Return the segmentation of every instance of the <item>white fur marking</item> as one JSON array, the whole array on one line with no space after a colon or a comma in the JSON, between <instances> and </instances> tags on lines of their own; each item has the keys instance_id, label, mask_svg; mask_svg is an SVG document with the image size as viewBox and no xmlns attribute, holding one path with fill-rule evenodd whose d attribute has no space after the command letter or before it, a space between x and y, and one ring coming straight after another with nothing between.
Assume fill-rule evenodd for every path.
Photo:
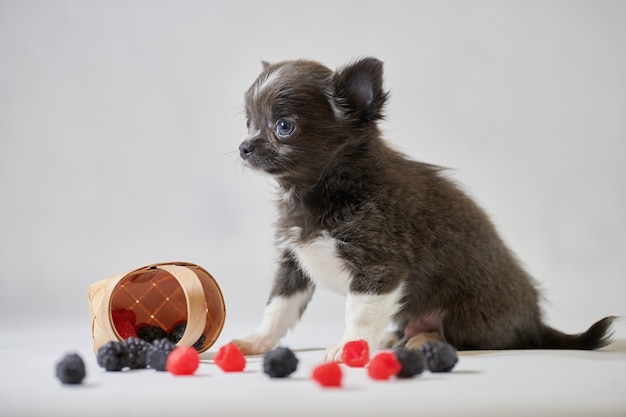
<instances>
[{"instance_id":1,"label":"white fur marking","mask_svg":"<svg viewBox=\"0 0 626 417\"><path fill-rule=\"evenodd\" d=\"M362 339L367 341L372 350L377 349L383 331L393 316L400 308L400 302L403 292L403 286L400 286L392 292L385 294L373 294L349 293L346 300L345 327L344 335L338 345L327 350L325 359L331 361L341 361L341 355L344 344L350 341Z\"/></svg>"},{"instance_id":2,"label":"white fur marking","mask_svg":"<svg viewBox=\"0 0 626 417\"><path fill-rule=\"evenodd\" d=\"M251 128L248 134L245 139L246 140L248 140L258 136L261 134L261 130L257 128L253 129Z\"/></svg>"},{"instance_id":3,"label":"white fur marking","mask_svg":"<svg viewBox=\"0 0 626 417\"><path fill-rule=\"evenodd\" d=\"M345 318L346 326L344 337L345 341L360 339L364 339L373 342L377 341L381 334L393 315L397 312L400 306L399 301L403 292L401 286L391 292L386 294L373 294L349 293L347 297Z\"/></svg>"},{"instance_id":4,"label":"white fur marking","mask_svg":"<svg viewBox=\"0 0 626 417\"><path fill-rule=\"evenodd\" d=\"M311 290L299 292L287 297L279 296L273 297L264 309L262 320L255 332L243 340L254 345L256 350L262 352L266 352L273 348L299 320L302 309L306 306L312 295L312 288Z\"/></svg>"},{"instance_id":5,"label":"white fur marking","mask_svg":"<svg viewBox=\"0 0 626 417\"><path fill-rule=\"evenodd\" d=\"M279 66L279 68L266 75L266 77L255 86L254 95L257 99L263 92L265 90L275 82L280 76L283 68Z\"/></svg>"},{"instance_id":6,"label":"white fur marking","mask_svg":"<svg viewBox=\"0 0 626 417\"><path fill-rule=\"evenodd\" d=\"M387 294L356 293L348 291L353 277L342 257L338 254L337 245L337 240L329 236L327 232L323 232L316 238L304 244L300 243L302 229L298 227L293 227L285 233L280 242L280 247L289 250L293 253L304 273L308 275L313 282L322 285L347 296L345 314L345 331L340 343L336 346L328 349L325 359L331 361L341 361L341 355L344 344L349 341L363 339L369 343L372 349L377 348L379 340L383 331L390 321L392 317L401 307L400 301L404 292L404 287L400 286Z\"/></svg>"},{"instance_id":7,"label":"white fur marking","mask_svg":"<svg viewBox=\"0 0 626 417\"><path fill-rule=\"evenodd\" d=\"M344 295L348 294L349 286L352 280L352 276L344 261L338 253L335 239L330 237L325 231L319 237L304 244L296 244L291 240L289 247L298 260L299 264L302 269L316 284L324 286L334 291ZM293 232L299 232L298 229Z\"/></svg>"}]
</instances>

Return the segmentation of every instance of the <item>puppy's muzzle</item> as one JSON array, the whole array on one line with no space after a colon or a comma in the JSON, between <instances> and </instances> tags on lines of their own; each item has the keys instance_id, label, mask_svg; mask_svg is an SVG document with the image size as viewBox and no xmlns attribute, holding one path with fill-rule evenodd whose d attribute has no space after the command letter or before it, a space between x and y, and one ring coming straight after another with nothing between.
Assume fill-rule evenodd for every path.
<instances>
[{"instance_id":1,"label":"puppy's muzzle","mask_svg":"<svg viewBox=\"0 0 626 417\"><path fill-rule=\"evenodd\" d=\"M249 158L253 152L255 147L251 141L252 140L246 139L248 140L245 140L240 144L239 149L240 157L245 160Z\"/></svg>"}]
</instances>

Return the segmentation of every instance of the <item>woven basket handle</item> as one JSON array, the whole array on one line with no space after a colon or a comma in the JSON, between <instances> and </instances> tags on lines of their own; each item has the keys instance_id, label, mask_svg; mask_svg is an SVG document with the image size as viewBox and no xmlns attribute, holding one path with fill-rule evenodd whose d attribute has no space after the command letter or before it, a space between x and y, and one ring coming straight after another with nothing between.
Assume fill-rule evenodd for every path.
<instances>
[{"instance_id":1,"label":"woven basket handle","mask_svg":"<svg viewBox=\"0 0 626 417\"><path fill-rule=\"evenodd\" d=\"M187 301L187 324L183 336L177 344L184 346L192 346L203 334L206 324L207 312L207 308L202 285L196 274L188 267L171 264L156 265L156 268L166 271L172 275L180 284Z\"/></svg>"},{"instance_id":2,"label":"woven basket handle","mask_svg":"<svg viewBox=\"0 0 626 417\"><path fill-rule=\"evenodd\" d=\"M187 310L187 324L182 337L176 345L191 346L200 339L203 334L207 320L207 305L201 280L191 268L173 263L165 263L163 264L155 264L140 268L129 272L116 275L107 279L96 282L90 285L88 291L91 323L94 346L94 352L97 352L98 348L107 342L115 339L116 332L110 318L109 301L119 282L131 274L152 269L159 269L167 272L178 281L186 298Z\"/></svg>"}]
</instances>

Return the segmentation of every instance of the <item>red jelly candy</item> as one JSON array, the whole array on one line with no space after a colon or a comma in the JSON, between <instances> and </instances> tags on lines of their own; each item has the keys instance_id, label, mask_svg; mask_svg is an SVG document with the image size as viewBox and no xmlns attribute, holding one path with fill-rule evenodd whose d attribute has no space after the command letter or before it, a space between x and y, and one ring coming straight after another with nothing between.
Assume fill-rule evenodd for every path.
<instances>
[{"instance_id":1,"label":"red jelly candy","mask_svg":"<svg viewBox=\"0 0 626 417\"><path fill-rule=\"evenodd\" d=\"M317 366L313 369L312 378L323 387L340 387L342 379L342 371L339 364L335 362L329 362Z\"/></svg>"},{"instance_id":2,"label":"red jelly candy","mask_svg":"<svg viewBox=\"0 0 626 417\"><path fill-rule=\"evenodd\" d=\"M243 371L246 365L246 358L238 347L232 343L228 343L220 348L214 357L214 362L225 372L239 372Z\"/></svg>"},{"instance_id":3,"label":"red jelly candy","mask_svg":"<svg viewBox=\"0 0 626 417\"><path fill-rule=\"evenodd\" d=\"M364 367L369 361L369 347L368 343L364 340L354 340L346 343L343 348L342 353L342 360L345 365L352 367Z\"/></svg>"},{"instance_id":4,"label":"red jelly candy","mask_svg":"<svg viewBox=\"0 0 626 417\"><path fill-rule=\"evenodd\" d=\"M166 363L166 370L175 375L191 375L195 373L200 363L200 358L197 350L191 347L184 346L180 346L172 350L168 356Z\"/></svg>"},{"instance_id":5,"label":"red jelly candy","mask_svg":"<svg viewBox=\"0 0 626 417\"><path fill-rule=\"evenodd\" d=\"M381 352L376 355L370 360L368 368L368 374L372 379L381 380L387 380L392 376L396 375L402 368L401 364L398 360L393 352L384 351L386 352Z\"/></svg>"}]
</instances>

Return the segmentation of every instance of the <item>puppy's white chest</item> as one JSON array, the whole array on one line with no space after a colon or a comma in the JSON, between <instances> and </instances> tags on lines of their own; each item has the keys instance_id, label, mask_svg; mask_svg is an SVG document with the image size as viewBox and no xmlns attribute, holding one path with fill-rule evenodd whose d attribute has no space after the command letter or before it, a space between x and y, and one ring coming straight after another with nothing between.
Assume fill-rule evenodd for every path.
<instances>
[{"instance_id":1,"label":"puppy's white chest","mask_svg":"<svg viewBox=\"0 0 626 417\"><path fill-rule=\"evenodd\" d=\"M302 269L316 285L322 285L334 291L344 295L347 294L352 277L345 262L338 252L337 247L337 241L323 232L320 236L304 244L292 242L289 247L292 252L296 257Z\"/></svg>"}]
</instances>

